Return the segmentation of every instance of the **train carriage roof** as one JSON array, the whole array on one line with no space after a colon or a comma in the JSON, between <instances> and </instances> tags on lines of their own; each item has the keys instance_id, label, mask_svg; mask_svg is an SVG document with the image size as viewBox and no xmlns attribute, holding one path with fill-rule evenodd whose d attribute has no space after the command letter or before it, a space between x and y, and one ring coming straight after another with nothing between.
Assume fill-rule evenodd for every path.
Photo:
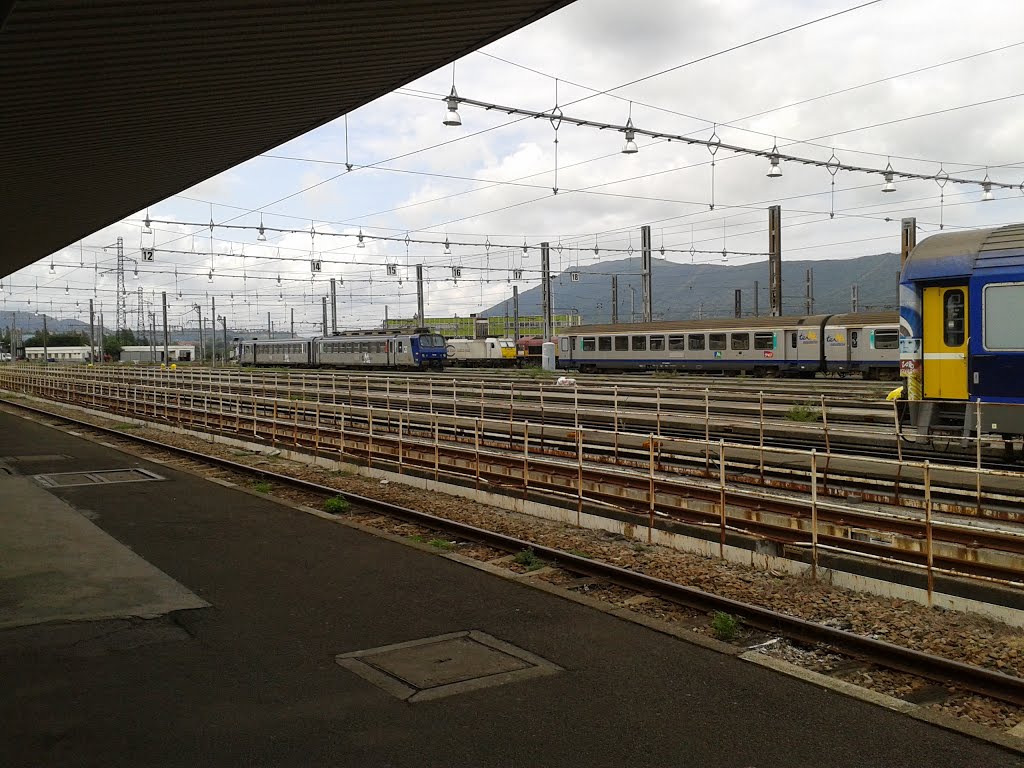
<instances>
[{"instance_id":1,"label":"train carriage roof","mask_svg":"<svg viewBox=\"0 0 1024 768\"><path fill-rule=\"evenodd\" d=\"M577 326L564 331L562 335L575 335L633 333L637 334L666 333L693 331L746 330L752 329L806 326L820 326L828 315L808 316L727 318L687 321L660 321L645 323L586 325Z\"/></svg>"},{"instance_id":2,"label":"train carriage roof","mask_svg":"<svg viewBox=\"0 0 1024 768\"><path fill-rule=\"evenodd\" d=\"M890 325L897 326L899 322L899 313L895 311L886 312L885 311L872 312L845 313L833 315L828 320L828 326L869 326Z\"/></svg>"},{"instance_id":3,"label":"train carriage roof","mask_svg":"<svg viewBox=\"0 0 1024 768\"><path fill-rule=\"evenodd\" d=\"M977 270L1004 267L1024 266L1024 223L1002 227L954 232L946 232L928 237L912 250L902 270L901 281L934 280L970 276Z\"/></svg>"}]
</instances>

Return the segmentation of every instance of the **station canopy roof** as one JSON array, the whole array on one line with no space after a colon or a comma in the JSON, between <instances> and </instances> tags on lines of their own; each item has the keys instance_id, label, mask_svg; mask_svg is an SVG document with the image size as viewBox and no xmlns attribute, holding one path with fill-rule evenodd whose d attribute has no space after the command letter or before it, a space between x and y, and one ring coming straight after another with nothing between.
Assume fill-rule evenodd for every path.
<instances>
[{"instance_id":1,"label":"station canopy roof","mask_svg":"<svg viewBox=\"0 0 1024 768\"><path fill-rule=\"evenodd\" d=\"M330 3L317 0L98 0L86 3L55 0L0 0L0 259L0 275L8 274L131 214L330 121L568 4L572 0L350 0Z\"/></svg>"}]
</instances>

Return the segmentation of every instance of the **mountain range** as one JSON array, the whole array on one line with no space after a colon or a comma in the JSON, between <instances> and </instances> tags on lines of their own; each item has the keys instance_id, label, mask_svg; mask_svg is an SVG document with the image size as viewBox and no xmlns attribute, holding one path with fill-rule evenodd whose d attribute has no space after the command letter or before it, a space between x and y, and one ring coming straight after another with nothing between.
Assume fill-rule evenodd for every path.
<instances>
[{"instance_id":1,"label":"mountain range","mask_svg":"<svg viewBox=\"0 0 1024 768\"><path fill-rule=\"evenodd\" d=\"M742 315L769 314L768 271L767 261L735 266L711 263L693 264L669 262L654 256L652 269L653 320L685 320L734 316L736 288L742 292ZM850 259L803 261L782 261L783 315L800 315L806 312L807 270L813 270L813 313L829 314L852 311L851 286L858 286L858 311L896 310L898 306L899 253L884 253ZM611 275L618 275L618 322L631 322L631 287L635 290L635 320L642 319L641 261L639 257L579 267L579 279L573 282L569 269L552 278L553 314L577 311L586 323L606 323L612 320ZM519 293L519 315L541 314L542 292L539 286ZM494 316L512 312L511 299L483 310L478 316Z\"/></svg>"}]
</instances>

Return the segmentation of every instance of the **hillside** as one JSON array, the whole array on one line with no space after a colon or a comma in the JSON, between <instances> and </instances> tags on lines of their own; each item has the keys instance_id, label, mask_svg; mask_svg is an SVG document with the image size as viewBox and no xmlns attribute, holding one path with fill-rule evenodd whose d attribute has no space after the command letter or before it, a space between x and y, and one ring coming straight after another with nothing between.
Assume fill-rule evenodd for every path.
<instances>
[{"instance_id":1,"label":"hillside","mask_svg":"<svg viewBox=\"0 0 1024 768\"><path fill-rule=\"evenodd\" d=\"M655 258L653 268L653 295L654 319L696 319L702 313L704 317L732 317L734 312L734 289L742 289L743 315L754 314L754 282L759 281L759 313L765 316L769 312L767 262L738 266L711 264L678 264ZM783 261L783 314L803 314L805 310L805 278L807 269L814 269L814 309L816 313L848 312L851 308L851 285L859 285L859 307L861 311L896 309L899 254L887 253L844 260ZM643 310L639 257L580 268L580 281L572 283L566 271L551 279L555 314L577 309L586 323L611 322L611 274L618 274L619 322L630 322L630 287L635 288L635 310L638 321ZM542 301L540 286L520 293L520 314L540 314ZM505 301L482 311L481 316L505 314Z\"/></svg>"}]
</instances>

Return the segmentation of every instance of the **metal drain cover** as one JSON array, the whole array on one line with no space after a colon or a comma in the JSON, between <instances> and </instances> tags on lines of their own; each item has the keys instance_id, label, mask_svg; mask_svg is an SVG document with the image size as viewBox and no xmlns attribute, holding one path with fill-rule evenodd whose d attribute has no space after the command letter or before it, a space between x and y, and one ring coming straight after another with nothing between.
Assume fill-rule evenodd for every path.
<instances>
[{"instance_id":1,"label":"metal drain cover","mask_svg":"<svg viewBox=\"0 0 1024 768\"><path fill-rule=\"evenodd\" d=\"M361 676L397 698L411 702L428 700L551 674L561 671L560 667L524 650L479 631L462 631L429 638L337 655L337 663Z\"/></svg>"},{"instance_id":2,"label":"metal drain cover","mask_svg":"<svg viewBox=\"0 0 1024 768\"><path fill-rule=\"evenodd\" d=\"M35 480L45 487L49 488L136 482L163 480L161 476L147 470L138 468L101 470L85 472L75 472L40 474L33 476Z\"/></svg>"}]
</instances>

